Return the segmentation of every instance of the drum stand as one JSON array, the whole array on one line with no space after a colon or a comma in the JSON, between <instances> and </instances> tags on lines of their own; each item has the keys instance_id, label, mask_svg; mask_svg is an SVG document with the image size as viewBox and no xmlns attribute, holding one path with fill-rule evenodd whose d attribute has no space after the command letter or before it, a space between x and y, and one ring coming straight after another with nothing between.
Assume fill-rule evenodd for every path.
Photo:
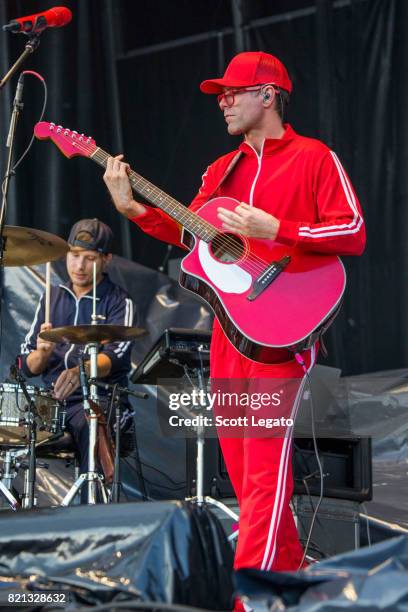
<instances>
[{"instance_id":1,"label":"drum stand","mask_svg":"<svg viewBox=\"0 0 408 612\"><path fill-rule=\"evenodd\" d=\"M235 521L239 521L239 516L223 503L209 496L204 496L204 456L205 434L205 425L199 425L194 428L196 435L196 495L186 499L200 506L205 505L213 505ZM192 370L194 376L198 382L198 390L202 393L202 397L207 397L207 387L204 374L203 360L201 358L201 366ZM201 344L197 349L200 355L205 349ZM232 535L236 538L237 531Z\"/></svg>"},{"instance_id":2,"label":"drum stand","mask_svg":"<svg viewBox=\"0 0 408 612\"><path fill-rule=\"evenodd\" d=\"M92 505L97 503L97 488L99 487L103 503L108 503L108 498L107 491L104 484L104 479L102 475L96 471L96 463L95 459L97 438L98 417L92 409L89 399L96 403L98 402L97 388L95 384L90 384L90 399L85 388L87 383L83 380L84 409L89 418L89 436L88 459L88 471L81 474L61 502L61 506L68 506L86 482L88 486L88 504ZM90 379L96 379L98 375L97 368L98 346L98 342L92 342L85 345L85 350L88 354L90 358ZM96 262L94 262L93 269L93 304L92 325L97 325L98 320L103 317L96 315Z\"/></svg>"},{"instance_id":3,"label":"drum stand","mask_svg":"<svg viewBox=\"0 0 408 612\"><path fill-rule=\"evenodd\" d=\"M14 452L9 450L5 451L5 456L3 460L3 474L0 481L0 495L2 495L11 508L11 509L15 511L20 508L20 504L11 492L12 482L16 475L14 468L14 460L17 453L21 454L25 454L26 451L18 451Z\"/></svg>"},{"instance_id":4,"label":"drum stand","mask_svg":"<svg viewBox=\"0 0 408 612\"><path fill-rule=\"evenodd\" d=\"M28 451L28 468L25 475L24 482L24 492L22 498L22 508L27 509L32 509L35 504L35 492L36 470L36 447L37 435L36 408L34 403L27 390L26 382L24 377L16 366L12 366L10 370L12 376L13 376L20 387L27 402L28 408L28 434L29 438Z\"/></svg>"}]
</instances>

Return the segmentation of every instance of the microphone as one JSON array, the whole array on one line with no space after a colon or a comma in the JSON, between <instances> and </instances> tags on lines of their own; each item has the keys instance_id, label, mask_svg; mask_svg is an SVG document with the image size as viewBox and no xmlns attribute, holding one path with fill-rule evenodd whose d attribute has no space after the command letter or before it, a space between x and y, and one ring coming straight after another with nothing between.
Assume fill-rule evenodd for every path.
<instances>
[{"instance_id":1,"label":"microphone","mask_svg":"<svg viewBox=\"0 0 408 612\"><path fill-rule=\"evenodd\" d=\"M15 96L13 104L14 109L13 113L17 111L21 111L23 107L22 100L24 81L24 72L22 72L18 80ZM15 128L15 120L12 120L10 123L9 131L6 143L6 147L10 149L13 137L13 132Z\"/></svg>"},{"instance_id":2,"label":"microphone","mask_svg":"<svg viewBox=\"0 0 408 612\"><path fill-rule=\"evenodd\" d=\"M24 72L20 74L17 85L16 92L14 100L14 105L19 104L21 104L22 100L23 89L24 83Z\"/></svg>"},{"instance_id":3,"label":"microphone","mask_svg":"<svg viewBox=\"0 0 408 612\"><path fill-rule=\"evenodd\" d=\"M66 7L55 7L44 12L35 14L28 16L14 19L7 24L3 26L3 30L15 33L39 33L48 27L61 27L70 22L72 18L72 11Z\"/></svg>"},{"instance_id":4,"label":"microphone","mask_svg":"<svg viewBox=\"0 0 408 612\"><path fill-rule=\"evenodd\" d=\"M101 382L97 379L91 377L88 382L91 384L108 391L111 390L116 389L116 392L123 394L128 394L133 396L139 399L148 399L149 396L148 393L143 392L133 391L127 388L118 385L105 383Z\"/></svg>"}]
</instances>

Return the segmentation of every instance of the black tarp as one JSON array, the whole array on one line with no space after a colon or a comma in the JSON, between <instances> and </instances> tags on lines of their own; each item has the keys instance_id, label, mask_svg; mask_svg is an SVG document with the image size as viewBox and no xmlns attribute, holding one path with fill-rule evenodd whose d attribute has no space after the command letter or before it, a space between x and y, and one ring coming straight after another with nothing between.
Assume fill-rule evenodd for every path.
<instances>
[{"instance_id":1,"label":"black tarp","mask_svg":"<svg viewBox=\"0 0 408 612\"><path fill-rule=\"evenodd\" d=\"M375 545L329 559L298 573L284 573L262 572L255 570L243 570L236 573L238 592L245 597L246 604L257 612L279 611L302 612L333 612L345 609L390 612L405 612L408 608L408 536L401 536Z\"/></svg>"},{"instance_id":2,"label":"black tarp","mask_svg":"<svg viewBox=\"0 0 408 612\"><path fill-rule=\"evenodd\" d=\"M101 603L127 601L152 601L194 606L216 610L230 609L232 598L232 550L216 517L205 509L192 504L177 502L142 503L73 507L2 514L0 525L0 605L6 601L6 593L22 589L26 592L42 590L69 591L72 608Z\"/></svg>"}]
</instances>

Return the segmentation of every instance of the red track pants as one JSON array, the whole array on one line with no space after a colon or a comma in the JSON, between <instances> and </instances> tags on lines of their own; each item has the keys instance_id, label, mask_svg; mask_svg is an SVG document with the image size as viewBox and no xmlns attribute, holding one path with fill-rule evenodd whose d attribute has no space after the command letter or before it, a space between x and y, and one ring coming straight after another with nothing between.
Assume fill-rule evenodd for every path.
<instances>
[{"instance_id":1,"label":"red track pants","mask_svg":"<svg viewBox=\"0 0 408 612\"><path fill-rule=\"evenodd\" d=\"M292 461L292 428L288 427L277 437L225 437L219 429L219 439L227 469L238 500L240 511L238 544L234 564L235 569L252 568L277 571L296 570L301 562L303 554L297 531L289 504L293 490ZM214 328L211 345L211 379L240 379L240 385L245 380L250 390L257 381L264 379L292 379L291 386L292 390L289 414L295 419L305 383L305 375L301 366L294 360L279 364L267 365L245 359L230 343L216 321ZM314 365L316 349L315 347L301 354L308 370Z\"/></svg>"}]
</instances>

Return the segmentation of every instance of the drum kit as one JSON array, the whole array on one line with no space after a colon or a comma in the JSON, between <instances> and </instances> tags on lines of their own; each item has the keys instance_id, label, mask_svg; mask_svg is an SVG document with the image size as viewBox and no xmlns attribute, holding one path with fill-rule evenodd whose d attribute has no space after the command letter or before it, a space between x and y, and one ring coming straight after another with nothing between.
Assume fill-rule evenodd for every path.
<instances>
[{"instance_id":1,"label":"drum kit","mask_svg":"<svg viewBox=\"0 0 408 612\"><path fill-rule=\"evenodd\" d=\"M36 452L38 448L64 436L66 408L64 403L54 398L53 391L27 385L21 371L13 365L10 372L13 382L0 383L0 457L2 465L0 480L0 497L13 509L35 507L35 495ZM117 420L116 451L112 459L113 488L109 490L97 462L98 431L101 424L101 411L99 407L97 359L100 346L107 342L137 339L146 332L140 328L100 323L101 316L96 314L96 262L93 264L93 306L90 324L55 328L39 333L42 339L55 343L84 344L84 351L89 357L89 379L86 374L83 362L80 367L83 406L89 422L89 451L88 470L79 477L63 499L62 505L69 505L82 487L87 486L87 503L119 501L120 482L119 469L119 442L118 425L120 418L119 400L116 415ZM2 266L28 266L47 263L46 277L45 312L46 323L50 321L49 303L50 287L50 262L59 259L67 253L69 246L63 239L47 232L23 227L5 226L3 234L3 249ZM20 502L13 493L13 481L20 466L25 467L24 489ZM120 389L140 399L147 399L147 394Z\"/></svg>"}]
</instances>

